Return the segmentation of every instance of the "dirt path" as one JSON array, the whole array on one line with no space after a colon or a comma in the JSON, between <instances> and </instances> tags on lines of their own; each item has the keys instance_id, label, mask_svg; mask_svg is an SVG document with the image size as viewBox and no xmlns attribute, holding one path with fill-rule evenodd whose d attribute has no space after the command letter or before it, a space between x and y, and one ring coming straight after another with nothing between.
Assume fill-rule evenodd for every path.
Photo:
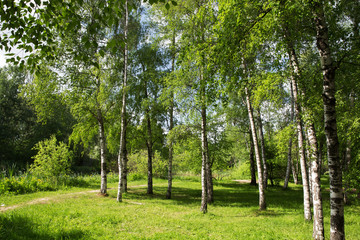
<instances>
[{"instance_id":1,"label":"dirt path","mask_svg":"<svg viewBox=\"0 0 360 240\"><path fill-rule=\"evenodd\" d=\"M250 185L251 181L252 180L232 180L241 184L244 184L249 183Z\"/></svg>"},{"instance_id":2,"label":"dirt path","mask_svg":"<svg viewBox=\"0 0 360 240\"><path fill-rule=\"evenodd\" d=\"M58 198L65 199L69 197L74 196L91 193L100 193L99 189L95 189L97 190L91 190L78 192L68 193L63 194L49 197L40 198L34 199L30 201L10 206L6 206L2 205L0 207L0 213L19 208L19 207L37 204L46 204L54 200L54 201L60 199ZM145 187L148 185L138 185L134 186L130 186L130 188L134 188ZM128 203L139 205L143 205L143 203L128 201ZM112 188L108 188L108 190L114 189Z\"/></svg>"},{"instance_id":3,"label":"dirt path","mask_svg":"<svg viewBox=\"0 0 360 240\"><path fill-rule=\"evenodd\" d=\"M95 190L91 190L78 192L68 193L63 194L49 197L40 198L36 199L26 202L10 206L5 206L1 205L0 207L0 211L1 213L10 210L16 209L20 207L25 206L37 204L46 204L52 202L50 201L55 201L59 199L59 198L64 199L65 199L69 197L74 196L91 193L95 193L99 192L99 188ZM241 184L248 184L252 181L248 180L232 180ZM146 185L140 185L130 186L130 188L134 188L145 187L148 185L144 184ZM131 201L125 201L132 204L141 205L145 204L143 203L135 202ZM114 189L112 188L108 188L108 190ZM156 185L162 185L160 184L153 184Z\"/></svg>"},{"instance_id":4,"label":"dirt path","mask_svg":"<svg viewBox=\"0 0 360 240\"><path fill-rule=\"evenodd\" d=\"M84 194L91 193L99 192L99 190L88 190L90 191L85 191L79 192L69 193L53 196L49 197L39 198L32 200L31 201L18 204L10 206L0 206L0 212L4 212L10 210L11 210L24 206L38 204L44 204L48 203L52 200L54 200L60 197L64 197L78 195Z\"/></svg>"}]
</instances>

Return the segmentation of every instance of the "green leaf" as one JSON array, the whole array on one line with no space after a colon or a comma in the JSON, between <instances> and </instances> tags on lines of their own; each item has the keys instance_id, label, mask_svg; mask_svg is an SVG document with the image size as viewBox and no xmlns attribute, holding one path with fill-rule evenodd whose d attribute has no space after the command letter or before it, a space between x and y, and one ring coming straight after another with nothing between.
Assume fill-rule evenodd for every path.
<instances>
[{"instance_id":1,"label":"green leaf","mask_svg":"<svg viewBox=\"0 0 360 240\"><path fill-rule=\"evenodd\" d=\"M93 62L94 67L95 67L99 69L100 67L98 62Z\"/></svg>"},{"instance_id":2,"label":"green leaf","mask_svg":"<svg viewBox=\"0 0 360 240\"><path fill-rule=\"evenodd\" d=\"M100 50L99 53L101 56L102 57L104 57L105 53L104 50Z\"/></svg>"},{"instance_id":3,"label":"green leaf","mask_svg":"<svg viewBox=\"0 0 360 240\"><path fill-rule=\"evenodd\" d=\"M165 7L168 11L170 9L170 5L171 4L167 3L166 2Z\"/></svg>"},{"instance_id":4,"label":"green leaf","mask_svg":"<svg viewBox=\"0 0 360 240\"><path fill-rule=\"evenodd\" d=\"M177 2L172 0L173 1L171 1L173 6L177 6Z\"/></svg>"}]
</instances>

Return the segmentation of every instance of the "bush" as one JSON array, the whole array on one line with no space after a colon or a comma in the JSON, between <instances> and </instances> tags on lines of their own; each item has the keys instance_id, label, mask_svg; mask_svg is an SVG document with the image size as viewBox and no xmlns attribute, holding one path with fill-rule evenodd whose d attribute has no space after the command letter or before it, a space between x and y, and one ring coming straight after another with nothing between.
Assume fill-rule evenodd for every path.
<instances>
[{"instance_id":1,"label":"bush","mask_svg":"<svg viewBox=\"0 0 360 240\"><path fill-rule=\"evenodd\" d=\"M66 177L70 172L71 161L73 156L72 151L70 151L66 144L62 142L58 143L56 137L52 136L51 138L46 140L42 141L35 145L34 149L39 152L34 156L34 163L30 167L30 171L35 175L39 176L41 178L45 178L56 182L62 177Z\"/></svg>"},{"instance_id":2,"label":"bush","mask_svg":"<svg viewBox=\"0 0 360 240\"><path fill-rule=\"evenodd\" d=\"M243 162L237 166L236 166L231 170L229 175L228 175L225 177L233 180L234 179L251 179L250 164L250 162L248 161L244 161L246 162Z\"/></svg>"},{"instance_id":3,"label":"bush","mask_svg":"<svg viewBox=\"0 0 360 240\"><path fill-rule=\"evenodd\" d=\"M128 181L134 181L143 180L147 179L146 175L139 173L132 173L128 175Z\"/></svg>"},{"instance_id":4,"label":"bush","mask_svg":"<svg viewBox=\"0 0 360 240\"><path fill-rule=\"evenodd\" d=\"M136 174L139 178L140 174L142 176L147 176L147 165L148 160L147 151L143 150L140 150L140 151L134 154L129 155L129 174ZM167 161L161 157L160 153L156 151L155 150L154 156L152 162L153 166L153 176L156 177L166 177L167 175Z\"/></svg>"}]
</instances>

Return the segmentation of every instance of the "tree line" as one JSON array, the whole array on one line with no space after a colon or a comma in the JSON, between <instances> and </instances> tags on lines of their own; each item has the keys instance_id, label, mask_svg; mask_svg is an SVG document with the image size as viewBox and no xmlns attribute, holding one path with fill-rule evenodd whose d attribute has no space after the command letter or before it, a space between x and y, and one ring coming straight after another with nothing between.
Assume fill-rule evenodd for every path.
<instances>
[{"instance_id":1,"label":"tree line","mask_svg":"<svg viewBox=\"0 0 360 240\"><path fill-rule=\"evenodd\" d=\"M15 143L7 149L13 151L23 145L19 140L26 139L23 119L26 112L48 126L55 123L50 129L77 149L81 148L85 152L96 147L101 167L101 194L107 194L107 172L114 159L119 173L118 201L122 202L122 193L127 192L127 179L133 154L142 150L147 154L148 195L153 193L153 163L156 155L166 161L168 183L167 198L171 198L172 176L175 169L189 169L201 174L202 191L201 200L201 211L207 213L207 204L214 201L213 171L238 168L246 161L253 185L258 181L260 210L266 210L266 188L280 179L284 179L284 188L288 187L291 175L296 184L301 176L304 201L304 219L314 222L313 239L324 239L324 229L320 177L324 172L330 177L331 239L344 239L344 203L349 202L351 189L359 187L359 106L356 101L359 93L359 2L354 0L332 1L311 0L285 1L180 0L174 1L150 1L147 5L135 0L103 1L94 0L52 1L26 1L2 3L1 20L4 33L1 39L1 48L9 51L15 46L29 53L25 59L9 54L11 62L30 70L26 73L15 68L2 69L1 90L5 96L1 103L2 112L2 142L6 144ZM15 161L14 154L6 150L1 153L1 158ZM8 109L11 103L19 107L19 113ZM23 84L21 98L17 97L18 86ZM35 120L29 125L37 133ZM14 93L6 92L13 83Z\"/></svg>"}]
</instances>

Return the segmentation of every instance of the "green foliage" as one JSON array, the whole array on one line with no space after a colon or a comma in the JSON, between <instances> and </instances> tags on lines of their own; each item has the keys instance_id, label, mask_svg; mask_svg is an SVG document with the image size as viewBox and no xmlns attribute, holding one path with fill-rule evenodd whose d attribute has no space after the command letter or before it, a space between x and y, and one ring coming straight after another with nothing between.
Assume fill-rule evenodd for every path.
<instances>
[{"instance_id":1,"label":"green foliage","mask_svg":"<svg viewBox=\"0 0 360 240\"><path fill-rule=\"evenodd\" d=\"M31 158L34 154L33 147L36 143L48 137L52 134L56 134L58 138L65 139L71 130L72 124L72 120L68 110L55 95L49 96L49 92L52 87L46 88L43 83L38 89L32 88L33 85L28 82L25 87L26 80L30 77L28 72L19 70L19 68L14 66L0 68L0 146L0 165L3 167L9 164L16 163L19 168L22 168L32 161ZM53 111L47 115L43 112L42 119L42 123L37 122L37 118L40 119L40 115L36 116L40 111L40 108L44 109L52 106ZM39 108L34 108L34 100L45 100L39 104ZM33 80L38 82L38 77ZM42 103L48 103L43 106ZM39 91L40 87L43 91Z\"/></svg>"},{"instance_id":2,"label":"green foliage","mask_svg":"<svg viewBox=\"0 0 360 240\"><path fill-rule=\"evenodd\" d=\"M53 179L56 181L61 177L69 175L73 154L65 143L61 142L58 143L56 137L52 136L51 138L40 142L33 148L38 152L34 157L34 163L30 167L30 171L34 174L42 178L48 178Z\"/></svg>"},{"instance_id":3,"label":"green foliage","mask_svg":"<svg viewBox=\"0 0 360 240\"><path fill-rule=\"evenodd\" d=\"M146 177L144 174L137 172L133 172L135 173L131 173L127 176L127 180L129 181L133 181L144 180L146 179Z\"/></svg>"},{"instance_id":4,"label":"green foliage","mask_svg":"<svg viewBox=\"0 0 360 240\"><path fill-rule=\"evenodd\" d=\"M348 170L344 172L344 182L346 185L348 193L349 191L348 195L351 199L351 201L355 200L360 202L359 195L360 197L360 156L358 155L357 154L356 158L352 159L352 161L348 167Z\"/></svg>"},{"instance_id":5,"label":"green foliage","mask_svg":"<svg viewBox=\"0 0 360 240\"><path fill-rule=\"evenodd\" d=\"M19 176L7 177L0 180L0 194L8 195L11 194L20 194L31 193L40 191L44 191L55 190L55 189L54 185L49 181L44 180L46 179L41 179L33 175L29 174L25 174L21 176Z\"/></svg>"},{"instance_id":6,"label":"green foliage","mask_svg":"<svg viewBox=\"0 0 360 240\"><path fill-rule=\"evenodd\" d=\"M275 158L282 162L286 162L287 160L288 149L290 137L292 140L293 145L297 145L297 141L295 131L293 124L290 124L284 128L279 130L275 133L273 145L274 145L274 150Z\"/></svg>"},{"instance_id":7,"label":"green foliage","mask_svg":"<svg viewBox=\"0 0 360 240\"><path fill-rule=\"evenodd\" d=\"M12 163L17 163L22 166L31 155L31 148L30 144L33 140L34 135L32 132L35 128L36 124L34 120L35 115L29 106L19 95L20 89L26 78L26 74L15 67L0 68L0 146L1 144L0 153L0 164L4 165ZM26 134L24 131L26 128Z\"/></svg>"},{"instance_id":8,"label":"green foliage","mask_svg":"<svg viewBox=\"0 0 360 240\"><path fill-rule=\"evenodd\" d=\"M229 170L229 174L226 178L226 179L233 180L239 180L250 179L251 177L250 166L250 162L248 161L243 161L241 163Z\"/></svg>"},{"instance_id":9,"label":"green foliage","mask_svg":"<svg viewBox=\"0 0 360 240\"><path fill-rule=\"evenodd\" d=\"M128 155L129 160L128 164L129 170L129 175L132 180L138 180L143 179L146 175L147 177L148 165L148 154L146 150L141 150L137 152L132 154ZM155 151L152 160L153 176L165 178L167 175L167 162L161 155L158 151Z\"/></svg>"},{"instance_id":10,"label":"green foliage","mask_svg":"<svg viewBox=\"0 0 360 240\"><path fill-rule=\"evenodd\" d=\"M199 138L197 137L191 136L187 136L187 139L185 139L180 142L178 142L173 145L174 149L174 162L173 164L174 172L182 171L183 172L191 171L195 173L200 173L201 171L201 142Z\"/></svg>"}]
</instances>

